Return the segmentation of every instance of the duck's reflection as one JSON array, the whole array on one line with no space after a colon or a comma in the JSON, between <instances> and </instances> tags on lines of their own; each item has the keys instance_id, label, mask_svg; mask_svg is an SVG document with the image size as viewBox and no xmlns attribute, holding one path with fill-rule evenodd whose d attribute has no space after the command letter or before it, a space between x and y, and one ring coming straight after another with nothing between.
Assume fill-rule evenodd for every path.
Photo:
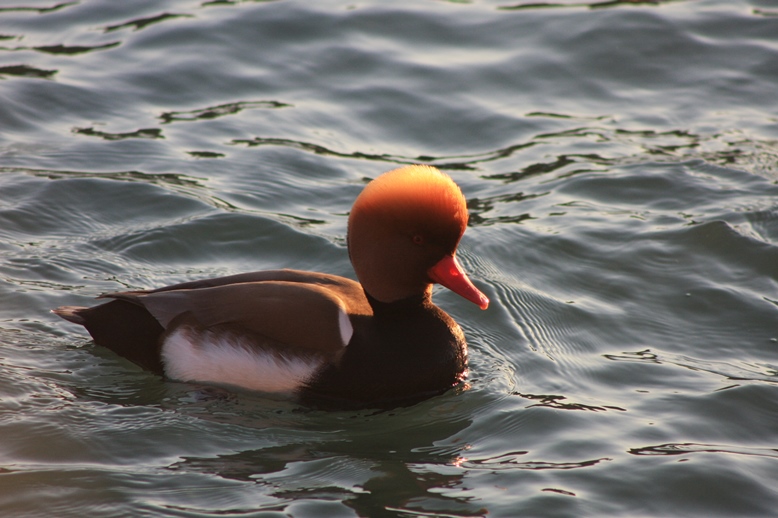
<instances>
[{"instance_id":1,"label":"duck's reflection","mask_svg":"<svg viewBox=\"0 0 778 518\"><path fill-rule=\"evenodd\" d=\"M205 412L199 417L257 428L258 441L278 443L267 447L211 457L187 457L169 466L170 470L201 473L241 482L256 484L266 496L278 500L277 510L302 501L331 504L337 502L353 510L359 516L395 516L399 512L422 515L482 516L487 512L467 494L463 481L466 472L458 465L468 445L456 437L471 424L466 411L458 409L457 394L447 394L416 406L386 411L324 412L306 409L282 402L262 418L253 421L232 412ZM201 403L209 405L215 402L213 388ZM229 406L239 405L235 396L219 400Z\"/></svg>"}]
</instances>

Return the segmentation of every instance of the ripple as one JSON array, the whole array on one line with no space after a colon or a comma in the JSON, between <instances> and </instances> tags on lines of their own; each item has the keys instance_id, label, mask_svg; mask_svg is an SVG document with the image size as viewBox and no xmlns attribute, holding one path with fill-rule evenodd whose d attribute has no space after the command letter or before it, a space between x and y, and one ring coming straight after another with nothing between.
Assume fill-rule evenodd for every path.
<instances>
[{"instance_id":1,"label":"ripple","mask_svg":"<svg viewBox=\"0 0 778 518\"><path fill-rule=\"evenodd\" d=\"M69 7L79 5L79 1L75 1L71 2L64 2L48 7L26 7L22 6L16 7L0 7L0 13L7 12L31 12L39 14L45 14L50 13Z\"/></svg>"},{"instance_id":2,"label":"ripple","mask_svg":"<svg viewBox=\"0 0 778 518\"><path fill-rule=\"evenodd\" d=\"M446 170L480 170L482 165L507 159L537 146L571 147L595 140L599 143L597 153L590 152L561 154L548 161L526 164L515 171L485 174L481 178L509 184L537 177L543 178L552 175L558 179L589 172L600 172L608 168L645 163L678 163L696 159L730 168L738 166L759 175L778 178L778 146L774 141L759 140L738 133L697 134L684 129L662 131L601 126L587 126L565 129L557 132L536 134L528 140L497 149L466 155L427 155L407 156L385 153L371 153L360 151L341 151L316 143L278 137L258 137L233 139L230 144L250 147L277 146L292 148L323 156L401 164L425 163ZM552 117L564 120L580 117L556 114ZM232 109L228 103L227 112Z\"/></svg>"},{"instance_id":3,"label":"ripple","mask_svg":"<svg viewBox=\"0 0 778 518\"><path fill-rule=\"evenodd\" d=\"M265 108L270 109L291 107L292 105L276 101L238 101L205 108L183 111L174 111L162 113L159 117L163 124L186 121L187 122L215 119L224 116L237 114L248 109Z\"/></svg>"},{"instance_id":4,"label":"ripple","mask_svg":"<svg viewBox=\"0 0 778 518\"><path fill-rule=\"evenodd\" d=\"M773 11L765 9L754 8L752 11L754 15L768 17L778 17L778 11Z\"/></svg>"},{"instance_id":5,"label":"ripple","mask_svg":"<svg viewBox=\"0 0 778 518\"><path fill-rule=\"evenodd\" d=\"M129 139L134 139L138 138L143 139L165 139L161 129L157 128L149 128L139 129L135 131L122 133L114 133L97 130L92 127L87 127L85 128L73 128L72 132L76 134L97 137L110 141L115 141Z\"/></svg>"},{"instance_id":6,"label":"ripple","mask_svg":"<svg viewBox=\"0 0 778 518\"><path fill-rule=\"evenodd\" d=\"M208 151L199 151L191 150L186 153L195 158L209 159L223 158L227 156L223 153Z\"/></svg>"},{"instance_id":7,"label":"ripple","mask_svg":"<svg viewBox=\"0 0 778 518\"><path fill-rule=\"evenodd\" d=\"M649 349L638 351L603 355L609 360L673 365L694 371L711 373L732 381L754 381L772 383L778 383L778 365L773 365L740 361L736 362L694 358L685 355L662 352Z\"/></svg>"},{"instance_id":8,"label":"ripple","mask_svg":"<svg viewBox=\"0 0 778 518\"><path fill-rule=\"evenodd\" d=\"M557 171L577 162L575 158L594 159L602 162L602 158L595 155L580 155L575 157L568 155L564 155L557 157L553 162L535 163L523 167L520 171L487 175L481 177L486 180L497 180L506 183L511 183L527 179L534 176L543 175Z\"/></svg>"},{"instance_id":9,"label":"ripple","mask_svg":"<svg viewBox=\"0 0 778 518\"><path fill-rule=\"evenodd\" d=\"M492 0L473 2L256 2L252 1L92 2L22 0L2 6L0 136L0 321L0 452L7 468L0 492L23 515L229 514L483 516L768 516L776 507L776 315L778 311L778 159L774 8L722 1ZM466 193L472 218L459 255L493 302L485 313L437 287L434 298L461 324L471 349L471 385L396 412L322 413L255 395L223 394L154 377L90 342L82 330L49 314L51 306L90 303L98 292L159 285L259 268L286 265L352 275L345 248L347 210L364 183L386 168L422 162L448 170Z\"/></svg>"},{"instance_id":10,"label":"ripple","mask_svg":"<svg viewBox=\"0 0 778 518\"><path fill-rule=\"evenodd\" d=\"M111 42L105 44L90 46L57 45L53 45L32 47L33 50L50 54L73 55L83 54L91 52L105 50L117 47L122 43L120 42ZM21 50L24 48L21 47L13 50Z\"/></svg>"},{"instance_id":11,"label":"ripple","mask_svg":"<svg viewBox=\"0 0 778 518\"><path fill-rule=\"evenodd\" d=\"M668 443L657 445L630 449L628 453L641 456L652 456L656 455L663 456L668 456L685 455L695 453L719 453L754 456L778 459L778 449L755 448L709 444L691 443Z\"/></svg>"},{"instance_id":12,"label":"ripple","mask_svg":"<svg viewBox=\"0 0 778 518\"><path fill-rule=\"evenodd\" d=\"M190 194L198 190L205 190L204 178L195 177L184 174L169 173L154 174L131 170L129 171L97 172L49 169L41 169L21 167L6 167L0 166L0 173L20 173L52 180L82 178L105 179L126 182L137 182L155 185L163 187L180 189L184 192ZM214 205L223 205L219 202Z\"/></svg>"},{"instance_id":13,"label":"ripple","mask_svg":"<svg viewBox=\"0 0 778 518\"><path fill-rule=\"evenodd\" d=\"M481 471L482 470L497 472L503 470L514 470L512 469L539 471L546 470L568 470L593 467L603 462L613 461L613 458L599 458L581 461L565 462L531 461L519 460L529 453L527 452L520 452L507 453L496 457L481 459L463 459L456 464L465 469Z\"/></svg>"},{"instance_id":14,"label":"ripple","mask_svg":"<svg viewBox=\"0 0 778 518\"><path fill-rule=\"evenodd\" d=\"M183 14L163 13L158 15L134 19L129 21L105 27L103 32L107 33L116 31L127 28L131 28L135 31L141 30L149 26L159 23L174 19L185 18L194 18L194 15Z\"/></svg>"},{"instance_id":15,"label":"ripple","mask_svg":"<svg viewBox=\"0 0 778 518\"><path fill-rule=\"evenodd\" d=\"M547 3L543 2L518 4L509 6L498 6L497 10L509 10L507 11L520 10L553 9L558 8L576 8L599 9L640 5L659 6L663 4L681 2L686 0L606 0L601 1L574 3Z\"/></svg>"},{"instance_id":16,"label":"ripple","mask_svg":"<svg viewBox=\"0 0 778 518\"><path fill-rule=\"evenodd\" d=\"M54 75L58 73L58 70L46 70L23 64L21 65L13 65L0 67L0 76L6 75L10 76L49 79L51 79Z\"/></svg>"},{"instance_id":17,"label":"ripple","mask_svg":"<svg viewBox=\"0 0 778 518\"><path fill-rule=\"evenodd\" d=\"M579 403L567 402L567 397L560 395L548 395L528 394L516 392L512 394L529 400L538 402L528 406L525 408L541 407L551 408L561 410L573 410L594 411L594 412L611 410L622 411L626 411L626 409L620 407L608 405L596 406Z\"/></svg>"}]
</instances>

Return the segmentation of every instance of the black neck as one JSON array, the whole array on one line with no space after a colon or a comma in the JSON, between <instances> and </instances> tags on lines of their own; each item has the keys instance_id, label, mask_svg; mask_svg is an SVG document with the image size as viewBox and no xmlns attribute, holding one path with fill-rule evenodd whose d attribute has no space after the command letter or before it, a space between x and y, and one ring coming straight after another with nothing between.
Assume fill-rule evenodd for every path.
<instances>
[{"instance_id":1,"label":"black neck","mask_svg":"<svg viewBox=\"0 0 778 518\"><path fill-rule=\"evenodd\" d=\"M411 312L418 311L431 304L431 294L427 291L417 294L392 302L382 302L375 298L365 291L366 298L373 310L375 316L388 316L395 315L399 316Z\"/></svg>"}]
</instances>

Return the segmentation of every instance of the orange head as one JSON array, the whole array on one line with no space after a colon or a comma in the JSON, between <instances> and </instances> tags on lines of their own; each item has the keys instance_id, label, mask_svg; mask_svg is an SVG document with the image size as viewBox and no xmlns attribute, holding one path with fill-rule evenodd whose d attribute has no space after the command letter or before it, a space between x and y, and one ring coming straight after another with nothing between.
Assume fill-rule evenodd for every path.
<instances>
[{"instance_id":1,"label":"orange head","mask_svg":"<svg viewBox=\"0 0 778 518\"><path fill-rule=\"evenodd\" d=\"M465 198L459 188L450 177L431 166L413 165L399 168L383 174L368 184L355 201L349 218L348 231L349 253L357 275L365 290L378 300L389 302L427 291L433 281L442 284L485 309L489 300L472 285L455 258L456 248L467 225L468 215Z\"/></svg>"}]
</instances>

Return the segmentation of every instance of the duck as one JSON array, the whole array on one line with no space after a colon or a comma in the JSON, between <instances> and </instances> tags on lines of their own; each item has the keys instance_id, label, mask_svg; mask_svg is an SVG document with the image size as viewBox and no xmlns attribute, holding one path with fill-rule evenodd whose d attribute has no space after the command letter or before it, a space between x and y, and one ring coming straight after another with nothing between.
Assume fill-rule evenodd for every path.
<instances>
[{"instance_id":1,"label":"duck","mask_svg":"<svg viewBox=\"0 0 778 518\"><path fill-rule=\"evenodd\" d=\"M433 284L440 284L485 310L490 300L471 282L456 256L457 247L469 221L465 196L451 177L430 165L407 165L384 173L371 180L358 195L348 216L346 249L358 281L337 275L291 269L267 270L192 281L149 290L113 292L98 296L109 301L92 307L64 306L52 310L56 315L86 328L96 345L103 346L147 370L174 381L288 396L311 406L346 407L383 407L411 404L445 392L463 383L468 373L468 351L463 331L455 320L432 302Z\"/></svg>"}]
</instances>

